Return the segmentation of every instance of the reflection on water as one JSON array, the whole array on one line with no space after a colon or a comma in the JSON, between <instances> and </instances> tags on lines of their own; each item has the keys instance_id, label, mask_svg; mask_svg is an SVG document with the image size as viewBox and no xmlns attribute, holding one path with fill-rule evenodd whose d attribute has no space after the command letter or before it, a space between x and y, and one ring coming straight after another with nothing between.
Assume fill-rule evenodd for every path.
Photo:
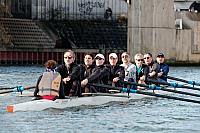
<instances>
[{"instance_id":1,"label":"reflection on water","mask_svg":"<svg viewBox=\"0 0 200 133\"><path fill-rule=\"evenodd\" d=\"M185 132L183 133L193 132L200 133L200 105L196 104L188 103L177 101L158 98L150 98L141 100L133 101L127 104L119 103L110 104L102 106L94 107L86 107L72 108L64 110L57 110L51 109L43 111L37 112L26 112L6 113L5 109L7 105L20 102L27 101L31 99L31 97L16 97L16 94L9 94L5 96L0 96L0 122L1 120L0 128L0 132L4 133L8 133L12 132L16 133L21 132L29 132L33 133L40 132L47 132L49 133L62 132L76 133L81 132L100 133L104 132L109 133L118 132L125 133L148 133L155 132L153 133ZM43 67L0 67L0 80L1 78L0 86L12 87L17 85L30 86L35 85L37 79L43 71ZM196 67L172 67L170 70L170 75L176 77L182 78L188 80L194 80L198 82L200 73L200 68Z\"/></svg>"}]
</instances>

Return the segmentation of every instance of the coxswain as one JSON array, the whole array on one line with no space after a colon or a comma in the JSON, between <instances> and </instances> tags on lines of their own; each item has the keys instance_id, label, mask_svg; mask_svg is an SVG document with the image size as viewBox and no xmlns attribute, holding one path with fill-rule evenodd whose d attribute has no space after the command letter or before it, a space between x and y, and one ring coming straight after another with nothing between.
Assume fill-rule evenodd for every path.
<instances>
[{"instance_id":1,"label":"coxswain","mask_svg":"<svg viewBox=\"0 0 200 133\"><path fill-rule=\"evenodd\" d=\"M61 77L59 73L57 72L56 71L56 65L57 65L56 61L52 60L48 60L45 64L46 72L43 73L39 78L37 82L35 92L34 90L34 95L36 98L37 99L44 99L53 100L57 98L64 98L64 92L62 87L61 86Z\"/></svg>"}]
</instances>

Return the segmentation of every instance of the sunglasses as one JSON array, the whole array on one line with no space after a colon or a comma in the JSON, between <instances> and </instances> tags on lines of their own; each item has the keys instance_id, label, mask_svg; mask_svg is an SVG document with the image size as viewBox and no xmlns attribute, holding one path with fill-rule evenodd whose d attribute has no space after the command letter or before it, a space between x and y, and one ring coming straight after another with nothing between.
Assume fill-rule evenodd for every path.
<instances>
[{"instance_id":1,"label":"sunglasses","mask_svg":"<svg viewBox=\"0 0 200 133\"><path fill-rule=\"evenodd\" d=\"M128 58L130 56L126 55L123 55L122 58Z\"/></svg>"},{"instance_id":2,"label":"sunglasses","mask_svg":"<svg viewBox=\"0 0 200 133\"><path fill-rule=\"evenodd\" d=\"M146 57L143 59L150 59L150 57Z\"/></svg>"},{"instance_id":3,"label":"sunglasses","mask_svg":"<svg viewBox=\"0 0 200 133\"><path fill-rule=\"evenodd\" d=\"M111 60L116 60L117 58L110 57Z\"/></svg>"},{"instance_id":4,"label":"sunglasses","mask_svg":"<svg viewBox=\"0 0 200 133\"><path fill-rule=\"evenodd\" d=\"M159 56L156 58L165 58L163 56Z\"/></svg>"},{"instance_id":5,"label":"sunglasses","mask_svg":"<svg viewBox=\"0 0 200 133\"><path fill-rule=\"evenodd\" d=\"M145 61L142 59L135 59L140 62L141 61Z\"/></svg>"},{"instance_id":6,"label":"sunglasses","mask_svg":"<svg viewBox=\"0 0 200 133\"><path fill-rule=\"evenodd\" d=\"M67 59L71 59L73 58L69 56L67 56L63 58Z\"/></svg>"},{"instance_id":7,"label":"sunglasses","mask_svg":"<svg viewBox=\"0 0 200 133\"><path fill-rule=\"evenodd\" d=\"M98 58L97 56L96 60L103 60L103 58Z\"/></svg>"}]
</instances>

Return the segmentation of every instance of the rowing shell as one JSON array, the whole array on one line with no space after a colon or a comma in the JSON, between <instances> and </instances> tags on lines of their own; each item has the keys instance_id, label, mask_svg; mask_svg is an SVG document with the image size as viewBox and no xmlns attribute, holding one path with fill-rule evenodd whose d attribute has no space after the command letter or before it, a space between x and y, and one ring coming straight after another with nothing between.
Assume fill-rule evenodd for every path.
<instances>
[{"instance_id":1,"label":"rowing shell","mask_svg":"<svg viewBox=\"0 0 200 133\"><path fill-rule=\"evenodd\" d=\"M133 94L131 93L128 97L127 93L117 93L113 94L97 93L90 93L93 95L91 96L78 97L74 97L63 99L57 99L53 101L44 99L31 101L7 106L7 112L27 111L41 111L47 109L53 108L54 109L63 109L71 107L84 106L88 106L93 105L91 106L98 105L102 105L111 102L127 102L130 100L135 99L140 99L148 97L153 97L140 94ZM157 92L161 93L161 91L157 90L154 92L159 93Z\"/></svg>"}]
</instances>

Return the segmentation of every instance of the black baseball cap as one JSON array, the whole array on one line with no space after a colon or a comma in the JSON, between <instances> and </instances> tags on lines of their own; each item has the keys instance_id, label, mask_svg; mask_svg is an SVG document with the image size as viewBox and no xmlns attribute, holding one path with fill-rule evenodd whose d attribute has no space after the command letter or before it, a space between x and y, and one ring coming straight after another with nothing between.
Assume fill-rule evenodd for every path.
<instances>
[{"instance_id":1,"label":"black baseball cap","mask_svg":"<svg viewBox=\"0 0 200 133\"><path fill-rule=\"evenodd\" d=\"M162 53L158 53L157 57L164 57L164 54Z\"/></svg>"}]
</instances>

